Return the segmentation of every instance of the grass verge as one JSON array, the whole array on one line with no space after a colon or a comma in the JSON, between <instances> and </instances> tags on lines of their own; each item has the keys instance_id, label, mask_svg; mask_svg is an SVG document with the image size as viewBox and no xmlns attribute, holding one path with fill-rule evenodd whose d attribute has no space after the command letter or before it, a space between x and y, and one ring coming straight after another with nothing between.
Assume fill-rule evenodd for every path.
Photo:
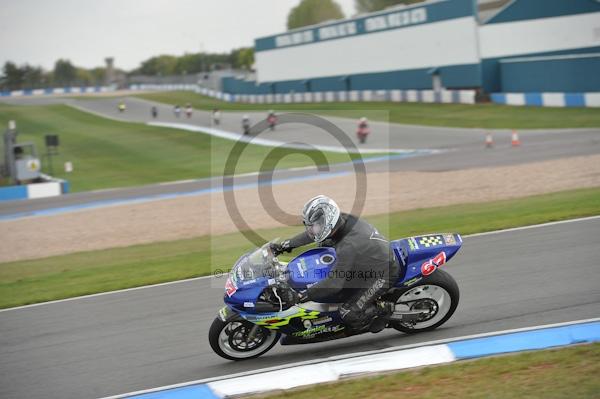
<instances>
[{"instance_id":1,"label":"grass verge","mask_svg":"<svg viewBox=\"0 0 600 399\"><path fill-rule=\"evenodd\" d=\"M284 394L260 396L267 399L289 398L300 399L317 397L322 399L371 398L383 399L409 397L413 399L444 398L501 398L505 399L538 398L597 398L600 391L600 380L596 377L600 371L600 343L509 355L463 362L365 378L359 378L331 384L322 384L310 388L288 391Z\"/></svg>"},{"instance_id":2,"label":"grass verge","mask_svg":"<svg viewBox=\"0 0 600 399\"><path fill-rule=\"evenodd\" d=\"M64 105L28 106L0 105L0 126L6 126L9 120L16 120L19 133L18 142L34 142L40 155L45 151L44 136L49 133L58 134L60 139L59 155L53 158L54 176L69 180L73 192L100 189L141 185L177 180L194 179L223 175L225 163L235 142L208 135L167 128L149 126L141 123L129 123L114 121L77 110ZM248 145L240 157L235 173L244 173L258 171L264 159L266 169L306 166L314 163L307 155L312 152ZM356 156L332 153L323 153L319 163L335 163L349 161ZM74 172L66 174L62 166L65 161L71 161L74 165ZM50 173L46 160L42 159L45 173ZM282 157L280 164L274 161Z\"/></svg>"},{"instance_id":3,"label":"grass verge","mask_svg":"<svg viewBox=\"0 0 600 399\"><path fill-rule=\"evenodd\" d=\"M79 253L34 260L5 263L0 264L0 308L4 308L132 287L207 275L218 269L227 270L238 257L252 248L239 232L225 235L190 239ZM366 218L392 239L424 233L451 231L468 234L600 214L600 188L561 192L518 199L476 204L469 204L414 210L370 217ZM260 231L263 237L286 237L298 232L301 227L287 227Z\"/></svg>"},{"instance_id":4,"label":"grass verge","mask_svg":"<svg viewBox=\"0 0 600 399\"><path fill-rule=\"evenodd\" d=\"M134 96L172 105L190 103L195 109L211 109L218 108L231 111L264 111L271 108L280 111L292 110L296 111L320 109L325 114L331 113L335 116L357 118L355 110L370 111L389 111L389 122L397 123L449 127L462 127L500 129L580 128L600 127L600 112L593 108L565 108L510 106L491 104L439 104L383 102L323 103L283 104L252 104L230 103L186 91L173 91L171 92L141 93Z\"/></svg>"}]
</instances>

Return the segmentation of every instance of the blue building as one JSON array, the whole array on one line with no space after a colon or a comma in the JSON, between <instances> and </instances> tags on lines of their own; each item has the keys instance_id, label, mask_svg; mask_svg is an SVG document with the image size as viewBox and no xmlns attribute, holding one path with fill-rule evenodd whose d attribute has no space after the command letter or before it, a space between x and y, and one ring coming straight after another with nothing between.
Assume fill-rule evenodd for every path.
<instances>
[{"instance_id":1,"label":"blue building","mask_svg":"<svg viewBox=\"0 0 600 399\"><path fill-rule=\"evenodd\" d=\"M431 0L426 2L303 28L255 40L256 82L232 77L223 79L223 92L231 94L280 94L322 92L351 92L365 90L430 90L435 91L474 89L482 93L577 92L600 92L600 0L524 0L502 1L502 7L484 19L479 15L477 0Z\"/></svg>"}]
</instances>

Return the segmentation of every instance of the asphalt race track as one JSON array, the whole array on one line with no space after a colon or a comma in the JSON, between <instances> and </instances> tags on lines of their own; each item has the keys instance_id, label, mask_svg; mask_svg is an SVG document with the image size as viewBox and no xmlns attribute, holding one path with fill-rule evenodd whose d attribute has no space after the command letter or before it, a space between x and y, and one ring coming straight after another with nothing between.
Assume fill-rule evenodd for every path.
<instances>
[{"instance_id":1,"label":"asphalt race track","mask_svg":"<svg viewBox=\"0 0 600 399\"><path fill-rule=\"evenodd\" d=\"M378 335L368 334L350 339L306 346L276 347L261 358L244 362L225 361L212 352L207 341L207 330L222 302L224 280L208 278L10 310L0 312L0 398L94 398L317 358L487 332L592 318L600 316L600 284L598 256L600 217L476 236L466 238L461 252L444 267L456 278L461 289L461 302L453 318L437 331L411 336L388 330Z\"/></svg>"},{"instance_id":2,"label":"asphalt race track","mask_svg":"<svg viewBox=\"0 0 600 399\"><path fill-rule=\"evenodd\" d=\"M510 131L502 130L494 131L495 148L484 149L485 132L479 129L463 129L416 126L371 122L372 133L365 148L392 149L396 148L441 150L441 153L411 157L400 156L367 163L367 172L394 171L441 171L520 164L567 157L598 154L600 150L599 129L532 130L521 133L522 147L510 148ZM173 193L186 193L214 187L221 179L217 177L189 182L163 184L71 194L59 197L22 201L7 201L0 204L0 218L29 212L108 201L114 201ZM119 99L94 99L80 100L65 98L22 98L2 99L7 103L24 104L66 103L89 112L116 119L133 122L147 122L151 120L149 108L155 104L159 110L159 116L155 121L184 123L199 126L210 126L209 112L195 111L192 118L174 118L171 106L127 97L127 111L120 115L116 109ZM259 137L286 142L300 141L316 145L340 145L317 128L291 124L281 126L274 132L266 132ZM242 113L223 113L220 129L238 133ZM354 140L355 120L332 117L326 117ZM285 178L315 175L315 170L280 171L275 174L275 178ZM331 172L352 170L353 164L332 165ZM265 117L264 113L249 113L254 123ZM243 178L240 182L257 180L254 176Z\"/></svg>"}]
</instances>

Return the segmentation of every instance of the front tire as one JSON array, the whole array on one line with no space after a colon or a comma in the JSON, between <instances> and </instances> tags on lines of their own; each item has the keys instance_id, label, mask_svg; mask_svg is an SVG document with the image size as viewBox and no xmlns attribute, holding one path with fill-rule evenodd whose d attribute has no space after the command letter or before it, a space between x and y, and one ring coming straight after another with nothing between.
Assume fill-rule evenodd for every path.
<instances>
[{"instance_id":1,"label":"front tire","mask_svg":"<svg viewBox=\"0 0 600 399\"><path fill-rule=\"evenodd\" d=\"M420 320L410 322L398 321L393 321L389 323L393 328L404 333L411 334L434 330L446 322L453 314L457 308L460 296L458 285L451 275L443 270L438 269L431 275L423 279L414 286L395 295L393 299L396 304L405 304L412 310L422 309L427 311Z\"/></svg>"},{"instance_id":2,"label":"front tire","mask_svg":"<svg viewBox=\"0 0 600 399\"><path fill-rule=\"evenodd\" d=\"M214 320L209 330L209 342L211 347L215 353L224 358L230 360L245 360L258 357L270 350L277 342L281 334L263 327L259 327L255 339L249 340L248 335L250 331L255 325L245 320L231 320L224 323L218 316Z\"/></svg>"}]
</instances>

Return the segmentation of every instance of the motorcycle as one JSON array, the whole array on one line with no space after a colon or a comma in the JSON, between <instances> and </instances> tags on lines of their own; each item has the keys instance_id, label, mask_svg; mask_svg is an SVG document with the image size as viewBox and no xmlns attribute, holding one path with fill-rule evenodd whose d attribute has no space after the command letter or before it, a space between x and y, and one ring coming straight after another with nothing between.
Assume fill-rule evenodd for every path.
<instances>
[{"instance_id":1,"label":"motorcycle","mask_svg":"<svg viewBox=\"0 0 600 399\"><path fill-rule=\"evenodd\" d=\"M295 303L291 290L302 291L326 277L336 263L335 248L319 247L303 252L288 263L280 262L267 244L242 256L234 265L225 284L224 307L220 309L209 330L209 343L216 354L228 360L244 360L258 357L270 350L281 338L281 345L305 344L328 341L364 333L370 330L352 331L344 325L338 312L339 303ZM399 276L396 282L379 300L393 303L393 313L385 326L407 334L430 331L444 324L455 312L459 299L458 285L451 275L439 268L452 258L462 246L462 239L458 233L446 234L433 234L406 238L389 242L400 268Z\"/></svg>"},{"instance_id":2,"label":"motorcycle","mask_svg":"<svg viewBox=\"0 0 600 399\"><path fill-rule=\"evenodd\" d=\"M359 140L360 143L363 144L365 143L367 138L370 133L369 127L366 123L362 124L361 122L357 130L357 136Z\"/></svg>"},{"instance_id":3,"label":"motorcycle","mask_svg":"<svg viewBox=\"0 0 600 399\"><path fill-rule=\"evenodd\" d=\"M275 130L275 127L277 123L277 118L275 114L272 113L268 115L267 120L269 127L270 130L273 131Z\"/></svg>"}]
</instances>

